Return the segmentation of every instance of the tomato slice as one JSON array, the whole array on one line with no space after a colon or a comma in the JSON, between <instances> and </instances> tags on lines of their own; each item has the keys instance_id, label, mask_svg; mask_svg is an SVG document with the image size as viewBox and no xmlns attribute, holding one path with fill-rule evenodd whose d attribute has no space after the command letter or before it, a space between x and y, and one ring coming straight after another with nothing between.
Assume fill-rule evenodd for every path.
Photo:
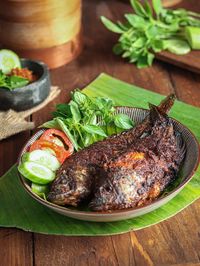
<instances>
[{"instance_id":1,"label":"tomato slice","mask_svg":"<svg viewBox=\"0 0 200 266\"><path fill-rule=\"evenodd\" d=\"M70 156L73 153L74 149L73 145L67 136L62 131L55 129L49 129L45 131L40 138L40 140L44 140L55 143L56 144L60 146L60 142L62 146L62 141L63 143L67 148L68 149L64 148L69 152Z\"/></svg>"},{"instance_id":2,"label":"tomato slice","mask_svg":"<svg viewBox=\"0 0 200 266\"><path fill-rule=\"evenodd\" d=\"M62 164L65 160L67 158L71 155L68 150L65 150L65 148L57 145L55 143L45 140L38 139L40 140L36 140L30 147L30 152L34 150L43 149L48 148L53 150L54 151L59 162Z\"/></svg>"}]
</instances>

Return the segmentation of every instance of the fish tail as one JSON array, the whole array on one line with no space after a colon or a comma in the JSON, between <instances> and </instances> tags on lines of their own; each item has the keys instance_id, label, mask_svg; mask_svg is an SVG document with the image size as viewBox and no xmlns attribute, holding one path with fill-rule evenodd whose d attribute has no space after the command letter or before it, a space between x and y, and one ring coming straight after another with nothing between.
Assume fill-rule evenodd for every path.
<instances>
[{"instance_id":1,"label":"fish tail","mask_svg":"<svg viewBox=\"0 0 200 266\"><path fill-rule=\"evenodd\" d=\"M169 95L162 100L158 107L157 107L159 111L163 114L167 114L170 110L172 107L174 103L176 98L175 94L171 94Z\"/></svg>"}]
</instances>

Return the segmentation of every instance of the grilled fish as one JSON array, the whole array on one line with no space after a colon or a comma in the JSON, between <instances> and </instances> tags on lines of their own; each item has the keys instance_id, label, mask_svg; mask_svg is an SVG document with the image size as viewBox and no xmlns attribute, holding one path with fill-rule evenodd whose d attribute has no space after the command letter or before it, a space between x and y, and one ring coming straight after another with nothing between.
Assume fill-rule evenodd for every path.
<instances>
[{"instance_id":1,"label":"grilled fish","mask_svg":"<svg viewBox=\"0 0 200 266\"><path fill-rule=\"evenodd\" d=\"M76 206L90 196L99 182L98 180L105 163L109 161L111 158L115 158L124 151L126 151L129 146L137 141L137 139L143 135L151 130L152 125L148 115L141 124L139 124L134 128L117 135L114 135L102 141L97 142L86 148L76 153L67 159L58 171L55 180L52 185L48 196L48 200L56 204L61 205L69 205ZM167 113L173 105L174 101L174 95L170 95L159 104L158 110L163 113Z\"/></svg>"},{"instance_id":2,"label":"grilled fish","mask_svg":"<svg viewBox=\"0 0 200 266\"><path fill-rule=\"evenodd\" d=\"M125 151L117 157L104 164L101 174L103 178L102 184L98 185L93 199L90 204L91 208L96 211L102 211L142 206L150 202L159 196L162 191L166 188L168 184L174 180L184 157L184 147L178 146L177 137L174 131L171 119L165 115L162 115L156 107L152 107L150 113L150 117L152 124L151 130L146 134L140 137Z\"/></svg>"}]
</instances>

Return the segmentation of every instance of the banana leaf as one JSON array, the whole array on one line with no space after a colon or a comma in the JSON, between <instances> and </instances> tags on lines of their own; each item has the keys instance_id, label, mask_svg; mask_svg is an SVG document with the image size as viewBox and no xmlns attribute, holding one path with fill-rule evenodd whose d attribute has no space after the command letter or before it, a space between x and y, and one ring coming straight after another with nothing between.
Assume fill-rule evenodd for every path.
<instances>
[{"instance_id":1,"label":"banana leaf","mask_svg":"<svg viewBox=\"0 0 200 266\"><path fill-rule=\"evenodd\" d=\"M48 234L82 236L112 235L126 232L132 230L138 230L156 224L173 216L191 204L200 197L200 166L193 178L179 194L167 204L152 212L139 217L123 221L117 222L102 223L86 222L73 219L60 215L41 205L30 197L25 191L21 185L17 173L17 169L15 165L4 175L0 179L0 226L5 227L14 227L33 232ZM114 100L116 105L121 105L134 106L148 108L148 102L158 104L163 96L137 87L115 79L105 74L101 74L99 77L84 89L85 93L91 96L100 96L109 97ZM170 115L190 128L200 141L200 109L181 102L177 101Z\"/></svg>"}]
</instances>

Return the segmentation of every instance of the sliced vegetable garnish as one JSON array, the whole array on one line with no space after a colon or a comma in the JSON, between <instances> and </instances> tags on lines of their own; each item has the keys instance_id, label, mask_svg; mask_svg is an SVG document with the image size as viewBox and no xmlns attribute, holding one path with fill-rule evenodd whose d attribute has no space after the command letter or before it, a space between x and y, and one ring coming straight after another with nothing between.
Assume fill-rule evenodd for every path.
<instances>
[{"instance_id":1,"label":"sliced vegetable garnish","mask_svg":"<svg viewBox=\"0 0 200 266\"><path fill-rule=\"evenodd\" d=\"M0 50L0 69L1 69L3 73L8 74L12 69L17 67L20 68L21 66L20 60L17 54L10 50L5 49L1 49L3 50Z\"/></svg>"},{"instance_id":2,"label":"sliced vegetable garnish","mask_svg":"<svg viewBox=\"0 0 200 266\"><path fill-rule=\"evenodd\" d=\"M171 39L171 40L164 41L165 43L165 45L166 49L172 53L179 55L183 55L189 53L191 50L190 46L187 41L175 39Z\"/></svg>"},{"instance_id":3,"label":"sliced vegetable garnish","mask_svg":"<svg viewBox=\"0 0 200 266\"><path fill-rule=\"evenodd\" d=\"M65 148L57 145L57 144L54 143L46 140L37 140L30 146L30 150L28 151L33 152L31 151L49 148L54 151L58 160L61 164L65 161L65 159L69 157L70 155L69 151L65 150Z\"/></svg>"},{"instance_id":4,"label":"sliced vegetable garnish","mask_svg":"<svg viewBox=\"0 0 200 266\"><path fill-rule=\"evenodd\" d=\"M29 152L24 154L22 158L23 162L28 161L30 161L38 163L45 166L50 169L50 170L55 171L60 167L60 164L58 160L54 155L50 154L50 152L43 150L35 150L31 152Z\"/></svg>"},{"instance_id":5,"label":"sliced vegetable garnish","mask_svg":"<svg viewBox=\"0 0 200 266\"><path fill-rule=\"evenodd\" d=\"M49 189L48 185L44 185L33 183L32 182L31 188L34 193L41 197L46 198L45 195L48 193Z\"/></svg>"},{"instance_id":6,"label":"sliced vegetable garnish","mask_svg":"<svg viewBox=\"0 0 200 266\"><path fill-rule=\"evenodd\" d=\"M198 27L193 27L189 26L191 27L186 27L185 30L185 35L193 50L194 49L200 49L200 28Z\"/></svg>"},{"instance_id":7,"label":"sliced vegetable garnish","mask_svg":"<svg viewBox=\"0 0 200 266\"><path fill-rule=\"evenodd\" d=\"M47 184L51 182L55 179L55 173L48 168L40 164L33 162L23 162L25 163L21 163L18 167L19 172L26 178L35 183L40 184Z\"/></svg>"},{"instance_id":8,"label":"sliced vegetable garnish","mask_svg":"<svg viewBox=\"0 0 200 266\"><path fill-rule=\"evenodd\" d=\"M46 140L54 143L59 146L65 147L66 150L71 154L73 153L74 149L74 148L71 142L67 136L62 131L55 129L47 129L40 138L40 140Z\"/></svg>"}]
</instances>

